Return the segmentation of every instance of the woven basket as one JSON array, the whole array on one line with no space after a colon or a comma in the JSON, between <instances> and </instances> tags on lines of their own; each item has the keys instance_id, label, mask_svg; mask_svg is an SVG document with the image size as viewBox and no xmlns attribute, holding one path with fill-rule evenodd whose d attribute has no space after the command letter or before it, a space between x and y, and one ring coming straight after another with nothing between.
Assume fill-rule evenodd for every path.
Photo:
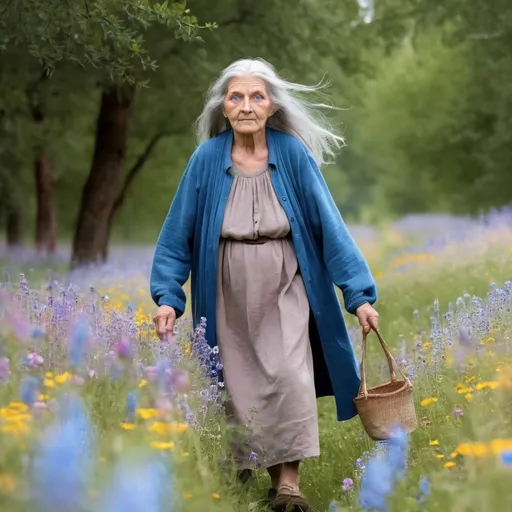
<instances>
[{"instance_id":1,"label":"woven basket","mask_svg":"<svg viewBox=\"0 0 512 512\"><path fill-rule=\"evenodd\" d=\"M390 382L371 388L367 388L366 379L366 354L367 334L363 332L361 368L361 382L359 392L354 401L363 426L369 436L374 440L385 440L390 438L393 428L399 425L409 433L415 430L418 425L413 399L412 384L402 371L391 354L379 331L375 331L386 356L390 373ZM404 380L397 380L394 370L396 366Z\"/></svg>"}]
</instances>

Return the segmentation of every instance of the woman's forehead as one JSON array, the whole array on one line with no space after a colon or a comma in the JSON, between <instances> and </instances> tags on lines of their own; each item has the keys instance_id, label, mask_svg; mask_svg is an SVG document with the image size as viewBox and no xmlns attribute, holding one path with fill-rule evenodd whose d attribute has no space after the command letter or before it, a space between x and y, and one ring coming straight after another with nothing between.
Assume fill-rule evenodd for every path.
<instances>
[{"instance_id":1,"label":"woman's forehead","mask_svg":"<svg viewBox=\"0 0 512 512\"><path fill-rule=\"evenodd\" d=\"M256 89L261 90L266 90L266 86L265 82L261 79L250 75L244 76L231 78L228 84L228 91L235 89L245 89L252 90Z\"/></svg>"}]
</instances>

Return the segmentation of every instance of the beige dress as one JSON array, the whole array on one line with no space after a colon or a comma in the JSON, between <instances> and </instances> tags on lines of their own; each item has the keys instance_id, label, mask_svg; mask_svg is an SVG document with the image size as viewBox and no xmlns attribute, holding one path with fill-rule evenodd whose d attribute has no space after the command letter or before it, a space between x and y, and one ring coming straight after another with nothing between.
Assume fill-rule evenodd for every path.
<instances>
[{"instance_id":1,"label":"beige dress","mask_svg":"<svg viewBox=\"0 0 512 512\"><path fill-rule=\"evenodd\" d=\"M231 169L234 180L225 211L219 248L217 302L217 337L221 361L224 367L224 380L229 399L227 406L231 451L238 469L262 467L319 456L319 441L312 355L308 332L309 304L291 240L288 219L277 198L270 180L272 170L266 169L256 172L247 172ZM272 238L262 245L247 245L242 239L255 239L262 236Z\"/></svg>"}]
</instances>

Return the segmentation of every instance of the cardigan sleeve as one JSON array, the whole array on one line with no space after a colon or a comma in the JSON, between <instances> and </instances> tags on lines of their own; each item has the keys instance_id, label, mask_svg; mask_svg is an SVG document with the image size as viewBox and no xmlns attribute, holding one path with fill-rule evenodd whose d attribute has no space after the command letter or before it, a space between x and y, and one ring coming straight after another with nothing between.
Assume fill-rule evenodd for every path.
<instances>
[{"instance_id":1,"label":"cardigan sleeve","mask_svg":"<svg viewBox=\"0 0 512 512\"><path fill-rule=\"evenodd\" d=\"M192 156L182 177L157 241L152 266L150 280L150 292L153 300L158 306L167 305L174 308L178 317L184 313L186 304L186 296L183 287L189 276L191 270L192 248L196 219L198 195L197 174L199 163L199 158L196 151Z\"/></svg>"},{"instance_id":2,"label":"cardigan sleeve","mask_svg":"<svg viewBox=\"0 0 512 512\"><path fill-rule=\"evenodd\" d=\"M302 146L302 153L299 161L302 193L305 197L308 219L322 251L323 261L334 284L342 290L346 310L353 314L359 306L365 303L375 304L377 297L376 285L368 265L362 253L347 228L328 188L324 178L314 159L305 146Z\"/></svg>"}]
</instances>

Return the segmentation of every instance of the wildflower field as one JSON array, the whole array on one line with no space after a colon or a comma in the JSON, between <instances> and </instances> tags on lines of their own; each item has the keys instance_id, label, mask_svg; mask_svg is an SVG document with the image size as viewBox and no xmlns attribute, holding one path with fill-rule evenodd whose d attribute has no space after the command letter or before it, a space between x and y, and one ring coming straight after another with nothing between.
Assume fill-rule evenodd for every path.
<instances>
[{"instance_id":1,"label":"wildflower field","mask_svg":"<svg viewBox=\"0 0 512 512\"><path fill-rule=\"evenodd\" d=\"M269 480L265 471L257 471L247 483L238 482L227 452L227 433L222 411L223 387L218 377L221 355L210 349L204 337L204 325L192 326L188 312L178 323L176 335L170 342L158 342L151 321L155 309L146 290L152 248L117 247L108 266L66 273L66 253L44 261L26 252L3 258L4 273L0 302L0 511L82 512L264 511ZM409 217L378 230L354 226L353 233L368 259L378 283L381 331L397 360L413 382L419 427L409 438L398 433L389 443L374 443L365 435L359 419L337 423L332 399L319 399L322 456L302 464L302 489L317 511L367 510L476 512L512 510L512 211L502 211L477 220L430 216ZM370 385L386 381L386 364L375 336L369 338ZM353 342L360 354L360 333L354 317L346 316ZM257 470L258 453L251 456Z\"/></svg>"}]
</instances>

